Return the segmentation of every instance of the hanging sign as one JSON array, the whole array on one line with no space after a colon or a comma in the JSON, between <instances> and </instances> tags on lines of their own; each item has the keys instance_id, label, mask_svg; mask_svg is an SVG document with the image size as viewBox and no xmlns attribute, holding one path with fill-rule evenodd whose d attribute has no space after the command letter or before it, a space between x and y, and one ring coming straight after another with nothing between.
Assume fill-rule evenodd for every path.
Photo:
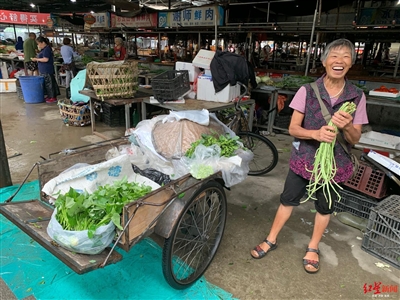
<instances>
[{"instance_id":1,"label":"hanging sign","mask_svg":"<svg viewBox=\"0 0 400 300\"><path fill-rule=\"evenodd\" d=\"M95 18L95 22L91 24L91 27L94 28L109 28L110 26L110 22L109 13L94 13L90 15L93 16Z\"/></svg>"},{"instance_id":2,"label":"hanging sign","mask_svg":"<svg viewBox=\"0 0 400 300\"><path fill-rule=\"evenodd\" d=\"M95 23L96 22L96 18L91 14L85 14L83 19L85 23L91 25Z\"/></svg>"},{"instance_id":3,"label":"hanging sign","mask_svg":"<svg viewBox=\"0 0 400 300\"><path fill-rule=\"evenodd\" d=\"M210 7L201 7L191 8L185 9L181 11L171 12L158 12L158 27L162 28L169 27L180 27L203 26L215 26L215 19L217 20L216 24L219 26L223 25L223 21L224 11L222 7L216 6Z\"/></svg>"},{"instance_id":4,"label":"hanging sign","mask_svg":"<svg viewBox=\"0 0 400 300\"><path fill-rule=\"evenodd\" d=\"M392 7L386 8L366 8L362 9L357 25L387 25L395 23L399 24L400 20L400 8Z\"/></svg>"},{"instance_id":5,"label":"hanging sign","mask_svg":"<svg viewBox=\"0 0 400 300\"><path fill-rule=\"evenodd\" d=\"M153 13L149 14L145 14L133 17L121 17L114 14L111 14L111 27L113 28L117 28L123 26L130 28L153 28L157 27L157 13Z\"/></svg>"},{"instance_id":6,"label":"hanging sign","mask_svg":"<svg viewBox=\"0 0 400 300\"><path fill-rule=\"evenodd\" d=\"M49 17L46 21L46 24L48 28L52 28L54 24L54 23L52 19L52 18Z\"/></svg>"},{"instance_id":7,"label":"hanging sign","mask_svg":"<svg viewBox=\"0 0 400 300\"><path fill-rule=\"evenodd\" d=\"M18 24L31 25L46 25L47 20L50 18L50 14L44 13L40 13L20 12L16 11L0 10L0 23Z\"/></svg>"}]
</instances>

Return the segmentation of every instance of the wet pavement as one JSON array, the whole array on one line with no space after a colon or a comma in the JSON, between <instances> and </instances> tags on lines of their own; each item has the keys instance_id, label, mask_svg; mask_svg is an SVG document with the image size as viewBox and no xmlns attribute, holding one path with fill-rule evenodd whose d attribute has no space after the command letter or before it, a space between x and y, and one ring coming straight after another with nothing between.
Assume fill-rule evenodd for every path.
<instances>
[{"instance_id":1,"label":"wet pavement","mask_svg":"<svg viewBox=\"0 0 400 300\"><path fill-rule=\"evenodd\" d=\"M382 261L361 250L362 234L359 230L343 225L333 216L320 245L321 255L321 269L318 274L312 275L306 273L302 267L302 258L312 231L315 213L313 204L309 202L296 208L278 238L278 249L270 253L262 260L251 259L250 249L264 239L272 223L287 172L291 139L288 135L278 134L270 138L279 150L280 158L277 167L269 174L259 177L250 177L226 192L228 201L228 218L222 242L213 262L205 274L207 280L229 292L235 297L241 299L366 299L374 298L399 299L400 293L389 293L379 289L368 291L368 285L396 286L400 284L400 270L380 265ZM67 126L61 121L57 104L26 104L13 94L0 94L0 113L6 145L23 154L9 159L10 170L13 184L21 183L34 163L55 153L68 149L102 141L99 137L92 135L90 126L82 127ZM121 137L126 129L122 127L111 128L98 121L96 125L98 131L112 138ZM0 299L12 299L12 294L2 281L0 287ZM28 180L38 179L34 171ZM101 295L95 297L100 300Z\"/></svg>"}]
</instances>

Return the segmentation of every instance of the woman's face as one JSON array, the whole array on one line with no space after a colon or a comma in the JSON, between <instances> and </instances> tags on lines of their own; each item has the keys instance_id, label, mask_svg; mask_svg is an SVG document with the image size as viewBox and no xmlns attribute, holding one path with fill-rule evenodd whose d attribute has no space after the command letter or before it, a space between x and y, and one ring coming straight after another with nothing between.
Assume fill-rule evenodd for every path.
<instances>
[{"instance_id":1,"label":"woman's face","mask_svg":"<svg viewBox=\"0 0 400 300\"><path fill-rule=\"evenodd\" d=\"M352 66L352 57L351 50L346 47L335 48L331 49L331 50L323 64L326 70L327 76L336 79L343 78Z\"/></svg>"},{"instance_id":2,"label":"woman's face","mask_svg":"<svg viewBox=\"0 0 400 300\"><path fill-rule=\"evenodd\" d=\"M114 41L116 46L117 44L117 46L120 45L120 40L119 39L115 39Z\"/></svg>"},{"instance_id":3,"label":"woman's face","mask_svg":"<svg viewBox=\"0 0 400 300\"><path fill-rule=\"evenodd\" d=\"M42 48L46 47L46 43L44 42L37 42L39 49L44 49Z\"/></svg>"}]
</instances>

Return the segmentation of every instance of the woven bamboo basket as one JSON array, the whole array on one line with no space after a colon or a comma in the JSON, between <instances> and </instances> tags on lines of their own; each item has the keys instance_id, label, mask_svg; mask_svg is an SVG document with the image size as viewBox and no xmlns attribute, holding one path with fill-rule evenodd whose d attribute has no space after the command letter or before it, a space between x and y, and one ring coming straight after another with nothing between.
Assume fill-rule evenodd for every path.
<instances>
[{"instance_id":1,"label":"woven bamboo basket","mask_svg":"<svg viewBox=\"0 0 400 300\"><path fill-rule=\"evenodd\" d=\"M70 100L66 99L58 101L58 105L60 109L60 114L62 119L65 124L78 127L86 126L91 124L90 111L89 104L81 106L74 105Z\"/></svg>"},{"instance_id":2,"label":"woven bamboo basket","mask_svg":"<svg viewBox=\"0 0 400 300\"><path fill-rule=\"evenodd\" d=\"M87 65L86 69L88 78L90 81L97 98L104 100L104 99L117 98L132 98L138 88L138 66L137 61L127 61L125 62L112 62L100 63L92 62Z\"/></svg>"}]
</instances>

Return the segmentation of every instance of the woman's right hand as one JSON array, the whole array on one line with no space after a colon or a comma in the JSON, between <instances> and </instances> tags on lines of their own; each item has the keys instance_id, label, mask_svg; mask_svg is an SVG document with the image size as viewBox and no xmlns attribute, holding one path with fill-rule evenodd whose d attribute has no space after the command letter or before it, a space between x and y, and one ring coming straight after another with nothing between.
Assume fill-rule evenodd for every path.
<instances>
[{"instance_id":1,"label":"woman's right hand","mask_svg":"<svg viewBox=\"0 0 400 300\"><path fill-rule=\"evenodd\" d=\"M323 126L318 130L315 131L312 138L320 142L325 142L330 143L334 140L336 136L336 132L334 127L332 126L324 125L326 126Z\"/></svg>"}]
</instances>

